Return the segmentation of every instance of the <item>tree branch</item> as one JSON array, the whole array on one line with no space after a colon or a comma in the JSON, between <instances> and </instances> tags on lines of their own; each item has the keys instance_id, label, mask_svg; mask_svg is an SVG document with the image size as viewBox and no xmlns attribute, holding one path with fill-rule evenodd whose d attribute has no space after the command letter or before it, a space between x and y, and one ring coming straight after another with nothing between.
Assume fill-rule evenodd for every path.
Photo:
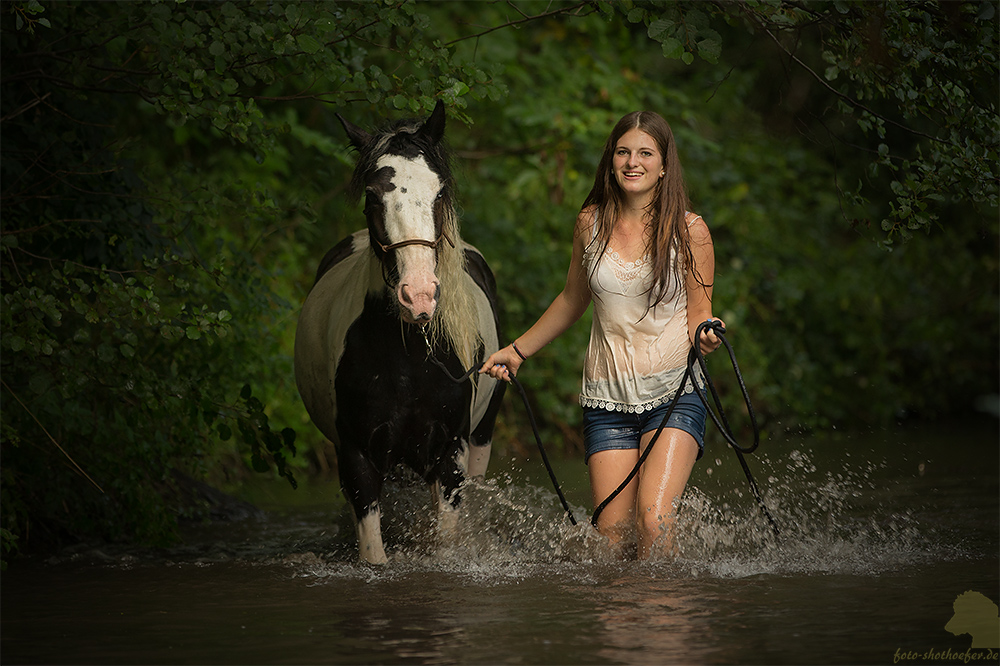
<instances>
[{"instance_id":1,"label":"tree branch","mask_svg":"<svg viewBox=\"0 0 1000 666\"><path fill-rule=\"evenodd\" d=\"M547 12L534 16L528 16L524 19L511 21L485 30L481 32L463 37L458 38L449 42L445 43L446 48L454 44L471 39L476 39L490 33L501 29L518 25L549 17L577 12L582 8L589 6L590 2L581 2L572 6ZM597 11L592 8L588 14ZM523 15L525 14L519 10L517 11Z\"/></svg>"},{"instance_id":2,"label":"tree branch","mask_svg":"<svg viewBox=\"0 0 1000 666\"><path fill-rule=\"evenodd\" d=\"M15 399L25 410L38 425L49 439L66 457L76 469L80 473L103 494L105 494L103 490L62 447L54 438L34 414L17 395L10 387L7 383L0 379L0 382Z\"/></svg>"},{"instance_id":3,"label":"tree branch","mask_svg":"<svg viewBox=\"0 0 1000 666\"><path fill-rule=\"evenodd\" d=\"M873 110L850 96L839 91L792 52L787 49L781 42L761 20L744 9L745 14L752 22L756 22L759 28L770 37L773 42L792 60L801 67L830 92L855 108L864 111L889 124L917 136L923 137L932 141L955 148L960 147L954 143L912 128L889 118Z\"/></svg>"}]
</instances>

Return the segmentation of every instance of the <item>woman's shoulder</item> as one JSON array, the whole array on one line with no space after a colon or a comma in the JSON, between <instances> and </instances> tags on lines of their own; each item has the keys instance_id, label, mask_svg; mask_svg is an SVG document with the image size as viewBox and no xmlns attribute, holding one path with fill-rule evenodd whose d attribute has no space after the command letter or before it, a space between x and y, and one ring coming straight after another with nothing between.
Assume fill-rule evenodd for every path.
<instances>
[{"instance_id":1,"label":"woman's shoulder","mask_svg":"<svg viewBox=\"0 0 1000 666\"><path fill-rule=\"evenodd\" d=\"M711 235L707 224L701 215L690 211L686 211L686 218L689 237L694 241L700 243L710 239Z\"/></svg>"},{"instance_id":2,"label":"woman's shoulder","mask_svg":"<svg viewBox=\"0 0 1000 666\"><path fill-rule=\"evenodd\" d=\"M685 217L688 229L693 232L697 230L703 230L707 233L708 229L707 224L704 219L700 214L686 210Z\"/></svg>"}]
</instances>

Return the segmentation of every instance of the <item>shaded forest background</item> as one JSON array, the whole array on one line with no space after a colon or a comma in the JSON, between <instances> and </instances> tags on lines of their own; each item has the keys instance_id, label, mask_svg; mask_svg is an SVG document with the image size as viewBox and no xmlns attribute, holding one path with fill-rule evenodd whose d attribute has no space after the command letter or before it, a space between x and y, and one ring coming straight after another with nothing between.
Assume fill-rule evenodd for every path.
<instances>
[{"instance_id":1,"label":"shaded forest background","mask_svg":"<svg viewBox=\"0 0 1000 666\"><path fill-rule=\"evenodd\" d=\"M913 419L961 416L998 394L998 19L994 2L398 2L28 2L0 5L0 186L0 399L2 403L0 513L3 551L90 537L162 544L175 537L174 470L227 487L258 471L299 480L331 475L333 451L309 422L295 389L291 360L296 315L325 249L364 223L358 206L344 196L354 159L334 113L365 126L428 113L439 98L449 107L448 141L454 151L463 233L492 263L503 301L502 328L511 339L527 328L563 286L574 216L590 186L602 144L616 119L633 109L656 109L673 124L694 207L712 228L718 263L715 313L725 319L765 433L831 428L862 429ZM579 453L578 377L589 326L585 320L526 364L523 376L551 449ZM496 455L523 456L532 442L518 402L508 399L498 425ZM744 429L735 383L722 380L723 398Z\"/></svg>"}]
</instances>

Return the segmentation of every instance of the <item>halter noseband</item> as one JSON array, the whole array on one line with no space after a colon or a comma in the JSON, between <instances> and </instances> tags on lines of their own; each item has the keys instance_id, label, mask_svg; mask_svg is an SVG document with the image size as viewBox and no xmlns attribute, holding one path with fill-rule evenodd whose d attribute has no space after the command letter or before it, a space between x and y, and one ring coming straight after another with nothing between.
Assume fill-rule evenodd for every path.
<instances>
[{"instance_id":1,"label":"halter noseband","mask_svg":"<svg viewBox=\"0 0 1000 666\"><path fill-rule=\"evenodd\" d=\"M433 241L422 239L410 239L386 245L375 239L382 251L387 254L390 250L394 250L403 247L413 245L420 245L429 247L436 250L442 238L447 241L452 248L455 247L454 243L446 234L443 229L438 238Z\"/></svg>"}]
</instances>

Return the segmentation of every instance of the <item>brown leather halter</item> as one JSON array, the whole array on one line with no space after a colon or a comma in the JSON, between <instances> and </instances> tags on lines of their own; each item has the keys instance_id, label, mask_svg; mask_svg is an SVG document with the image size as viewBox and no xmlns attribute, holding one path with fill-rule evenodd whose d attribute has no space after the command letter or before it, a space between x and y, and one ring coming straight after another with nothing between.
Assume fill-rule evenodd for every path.
<instances>
[{"instance_id":1,"label":"brown leather halter","mask_svg":"<svg viewBox=\"0 0 1000 666\"><path fill-rule=\"evenodd\" d=\"M447 241L452 248L455 247L454 243L446 234L443 230L438 238L433 241L422 239L411 239L385 245L376 239L376 241L384 253L403 247L411 245L420 245L429 247L436 250L442 238Z\"/></svg>"}]
</instances>

